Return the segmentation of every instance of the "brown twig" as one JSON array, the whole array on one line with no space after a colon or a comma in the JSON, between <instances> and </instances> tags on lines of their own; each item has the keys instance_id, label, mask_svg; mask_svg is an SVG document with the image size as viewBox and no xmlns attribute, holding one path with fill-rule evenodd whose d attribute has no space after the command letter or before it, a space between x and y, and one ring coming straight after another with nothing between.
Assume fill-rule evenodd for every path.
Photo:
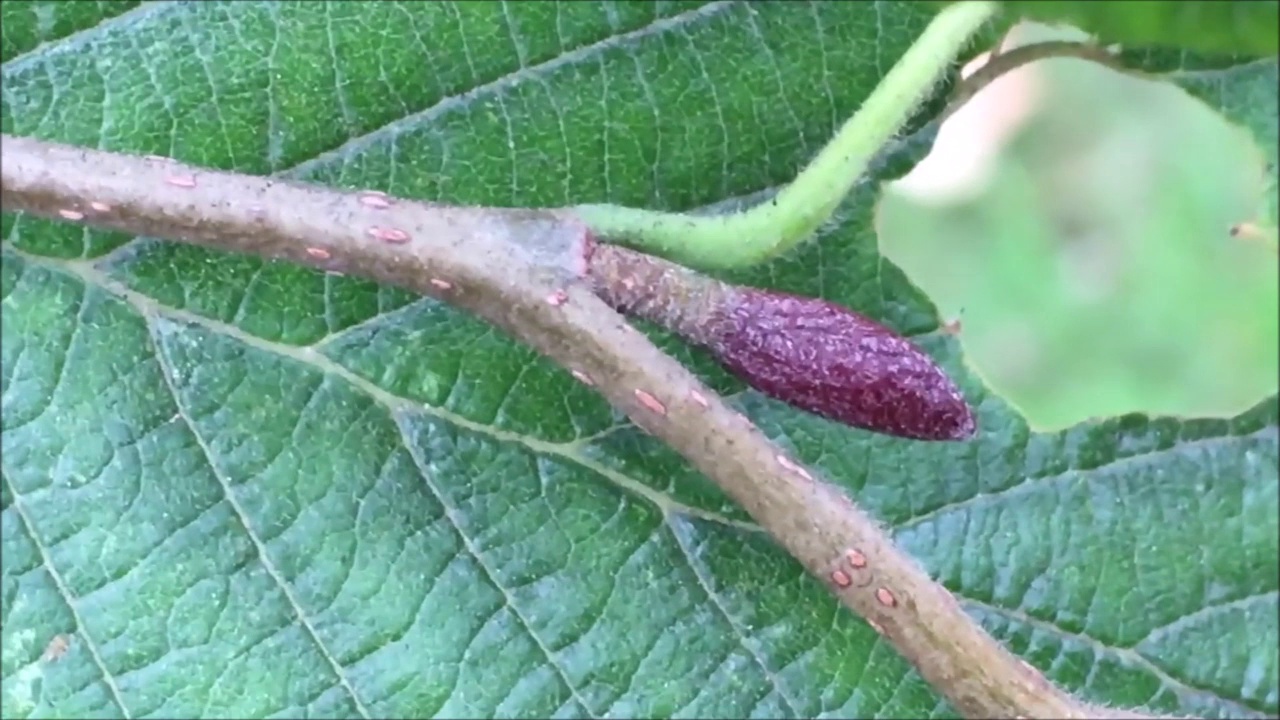
<instances>
[{"instance_id":1,"label":"brown twig","mask_svg":"<svg viewBox=\"0 0 1280 720\"><path fill-rule=\"evenodd\" d=\"M967 717L1099 718L1144 716L1106 710L1077 702L999 644L962 611L952 594L932 580L844 495L784 455L775 444L593 294L583 279L590 242L586 227L565 212L444 206L183 166L175 162L109 153L4 135L0 149L0 202L4 209L298 263L330 271L336 270L439 298L481 316L580 376L635 422L671 446L745 508L751 516L845 604L883 634L956 709ZM676 267L637 255L661 272Z\"/></svg>"},{"instance_id":2,"label":"brown twig","mask_svg":"<svg viewBox=\"0 0 1280 720\"><path fill-rule=\"evenodd\" d=\"M937 122L944 122L955 112L997 79L1005 74L1030 63L1053 58L1073 58L1091 61L1127 74L1142 75L1138 72L1125 67L1106 49L1094 44L1075 41L1056 40L1029 44L1005 51L998 46L984 65L962 81L958 82L947 105L940 115Z\"/></svg>"}]
</instances>

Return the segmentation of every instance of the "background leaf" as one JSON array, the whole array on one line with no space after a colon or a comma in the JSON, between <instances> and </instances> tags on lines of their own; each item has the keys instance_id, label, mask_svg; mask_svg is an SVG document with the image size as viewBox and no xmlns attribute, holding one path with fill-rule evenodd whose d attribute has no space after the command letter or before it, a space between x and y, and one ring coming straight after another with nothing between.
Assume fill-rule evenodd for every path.
<instances>
[{"instance_id":1,"label":"background leaf","mask_svg":"<svg viewBox=\"0 0 1280 720\"><path fill-rule=\"evenodd\" d=\"M1153 45L1212 53L1236 53L1255 57L1274 55L1280 51L1280 2L1273 0L1181 0L1174 1L1126 0L1107 2L1089 2L1081 0L1005 0L1004 4L1010 12L1035 20L1067 23L1098 37L1104 44L1119 43L1136 46Z\"/></svg>"},{"instance_id":2,"label":"background leaf","mask_svg":"<svg viewBox=\"0 0 1280 720\"><path fill-rule=\"evenodd\" d=\"M1060 429L1096 417L1136 411L1184 416L1231 416L1275 393L1280 375L1280 300L1274 247L1229 233L1238 224L1273 225L1275 201L1276 61L1135 57L1130 61L1159 75L1140 78L1078 59L1060 58L1029 64L998 80L943 125L929 156L882 196L877 218L881 251L930 295L945 317L961 320L966 362L1038 429ZM1078 39L1080 32L1022 22L1003 38L1003 49L1049 40ZM1198 93L1207 103L1186 94L1179 84ZM1224 112L1244 128L1224 122Z\"/></svg>"},{"instance_id":3,"label":"background leaf","mask_svg":"<svg viewBox=\"0 0 1280 720\"><path fill-rule=\"evenodd\" d=\"M1280 219L1277 209L1277 167L1280 163L1280 95L1275 91L1280 79L1280 61L1273 57L1247 61L1238 59L1230 63L1184 54L1165 77L1194 96L1202 100L1229 120L1249 130L1262 151L1266 161L1265 181L1259 198L1260 208L1253 220L1274 229Z\"/></svg>"},{"instance_id":4,"label":"background leaf","mask_svg":"<svg viewBox=\"0 0 1280 720\"><path fill-rule=\"evenodd\" d=\"M840 607L705 480L564 373L475 320L437 303L348 278L4 214L3 234L2 631L3 716L603 716L754 717L947 716L952 712L873 631ZM551 205L603 201L683 209L766 190L788 180L867 94L929 19L917 3L245 3L151 3L56 37L4 17L3 131L416 197L509 205ZM1277 404L1274 397L1230 422L1121 417L1042 436L961 371L955 342L939 333L931 304L876 252L866 185L822 240L743 278L843 302L913 335L964 381L985 432L972 444L932 445L887 439L832 425L745 392L701 355L658 336L779 440L856 495L990 630L1055 680L1096 701L1235 717L1277 712ZM925 148L909 136L888 169L901 170ZM69 639L61 657L41 656L57 637Z\"/></svg>"}]
</instances>

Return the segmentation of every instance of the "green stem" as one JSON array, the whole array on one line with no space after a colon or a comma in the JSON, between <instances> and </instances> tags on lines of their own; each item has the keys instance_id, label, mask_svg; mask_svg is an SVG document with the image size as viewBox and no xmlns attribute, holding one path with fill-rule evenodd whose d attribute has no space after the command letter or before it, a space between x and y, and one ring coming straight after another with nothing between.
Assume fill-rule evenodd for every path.
<instances>
[{"instance_id":1,"label":"green stem","mask_svg":"<svg viewBox=\"0 0 1280 720\"><path fill-rule=\"evenodd\" d=\"M995 3L985 0L953 3L941 10L859 109L800 174L770 202L728 216L697 216L600 204L578 206L572 209L601 239L629 246L702 270L728 269L756 264L786 252L806 238L831 216L876 154L915 113L976 31L998 11Z\"/></svg>"}]
</instances>

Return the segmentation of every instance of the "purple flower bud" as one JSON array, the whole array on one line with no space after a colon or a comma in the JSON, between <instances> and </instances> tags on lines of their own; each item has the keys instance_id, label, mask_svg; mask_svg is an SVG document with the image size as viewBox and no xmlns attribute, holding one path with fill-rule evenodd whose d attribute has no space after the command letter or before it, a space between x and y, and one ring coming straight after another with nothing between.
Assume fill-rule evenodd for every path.
<instances>
[{"instance_id":1,"label":"purple flower bud","mask_svg":"<svg viewBox=\"0 0 1280 720\"><path fill-rule=\"evenodd\" d=\"M953 381L930 358L907 339L865 317L828 301L739 286L715 309L705 343L727 369L764 394L829 419L871 431L920 440L963 440L975 434L974 414Z\"/></svg>"},{"instance_id":2,"label":"purple flower bud","mask_svg":"<svg viewBox=\"0 0 1280 720\"><path fill-rule=\"evenodd\" d=\"M688 340L708 348L727 369L763 394L835 421L874 432L921 440L963 440L976 433L974 415L957 387L932 359L903 337L865 317L825 300L732 285L664 260L608 244L596 245L588 260L594 291L619 311L660 323Z\"/></svg>"}]
</instances>

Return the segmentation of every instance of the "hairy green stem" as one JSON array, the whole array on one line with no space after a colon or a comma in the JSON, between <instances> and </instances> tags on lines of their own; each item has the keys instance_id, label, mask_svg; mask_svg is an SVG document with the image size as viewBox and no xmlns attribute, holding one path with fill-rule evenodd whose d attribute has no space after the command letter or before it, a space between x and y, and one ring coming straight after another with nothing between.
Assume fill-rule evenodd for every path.
<instances>
[{"instance_id":1,"label":"hairy green stem","mask_svg":"<svg viewBox=\"0 0 1280 720\"><path fill-rule=\"evenodd\" d=\"M858 180L875 154L893 137L923 103L974 34L997 12L997 4L983 0L956 3L941 10L922 34L885 77L862 106L797 177L770 202L727 216L696 216L599 204L572 208L599 237L703 270L729 269L759 263L790 250L826 222Z\"/></svg>"}]
</instances>

